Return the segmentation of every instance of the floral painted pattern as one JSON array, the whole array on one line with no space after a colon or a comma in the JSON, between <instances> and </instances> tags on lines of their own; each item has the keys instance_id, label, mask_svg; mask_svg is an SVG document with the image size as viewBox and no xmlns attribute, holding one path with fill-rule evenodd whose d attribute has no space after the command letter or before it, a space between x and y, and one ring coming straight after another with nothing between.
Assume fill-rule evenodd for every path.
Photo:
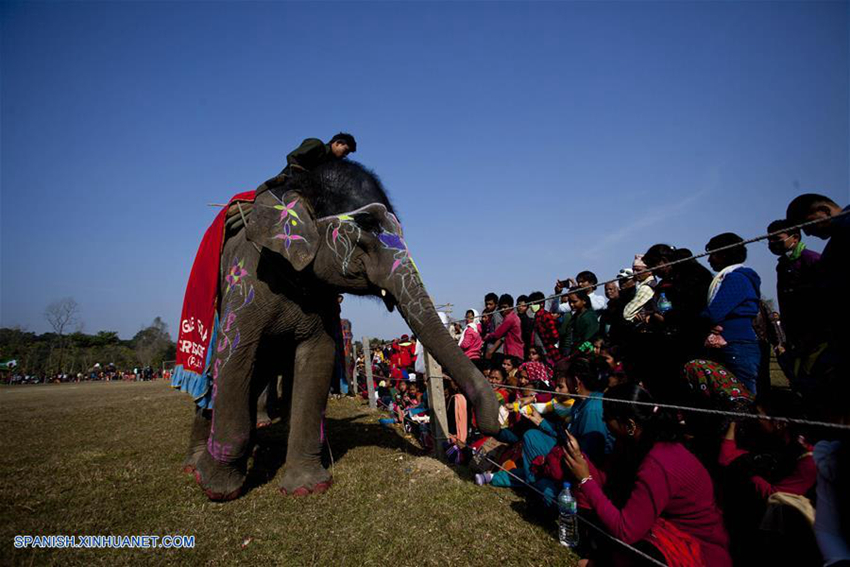
<instances>
[{"instance_id":1,"label":"floral painted pattern","mask_svg":"<svg viewBox=\"0 0 850 567\"><path fill-rule=\"evenodd\" d=\"M300 220L298 215L294 208L297 203L299 199L297 198L287 204L281 202L281 205L275 205L274 208L281 211L280 216L278 223L279 224L285 221L290 216L295 219Z\"/></svg>"},{"instance_id":2,"label":"floral painted pattern","mask_svg":"<svg viewBox=\"0 0 850 567\"><path fill-rule=\"evenodd\" d=\"M285 250L288 252L292 243L296 241L303 241L306 245L307 241L302 235L294 233L293 228L298 226L301 221L298 212L294 209L300 198L296 198L287 204L281 200L279 205L275 205L273 209L280 210L280 216L277 225L282 225L283 232L272 237L275 239L279 239L284 241Z\"/></svg>"},{"instance_id":3,"label":"floral painted pattern","mask_svg":"<svg viewBox=\"0 0 850 567\"><path fill-rule=\"evenodd\" d=\"M387 248L396 251L395 258L390 270L390 275L394 274L397 268L404 264L409 264L412 268L418 272L418 269L410 254L409 250L403 238L400 224L395 216L387 211L386 216L389 221L391 226L390 231L385 231L377 235L378 240Z\"/></svg>"},{"instance_id":4,"label":"floral painted pattern","mask_svg":"<svg viewBox=\"0 0 850 567\"><path fill-rule=\"evenodd\" d=\"M275 239L280 239L284 240L285 249L288 251L293 241L297 241L301 240L306 243L306 239L298 234L292 234L292 230L290 224L297 225L297 221L286 222L283 226L283 233L278 234L273 237Z\"/></svg>"},{"instance_id":5,"label":"floral painted pattern","mask_svg":"<svg viewBox=\"0 0 850 567\"><path fill-rule=\"evenodd\" d=\"M242 342L238 321L238 313L247 307L253 302L255 295L254 287L250 283L250 274L245 268L245 261L234 258L230 271L225 275L226 289L222 295L221 304L223 308L217 321L215 356L212 365L212 402L214 406L217 395L217 387L220 374ZM207 446L212 456L222 462L229 454L229 445L214 443L214 422Z\"/></svg>"},{"instance_id":6,"label":"floral painted pattern","mask_svg":"<svg viewBox=\"0 0 850 567\"><path fill-rule=\"evenodd\" d=\"M234 262L230 269L229 273L225 277L225 279L227 286L225 293L229 293L233 286L238 285L239 283L248 273L244 268L244 259L242 260L234 259Z\"/></svg>"}]
</instances>

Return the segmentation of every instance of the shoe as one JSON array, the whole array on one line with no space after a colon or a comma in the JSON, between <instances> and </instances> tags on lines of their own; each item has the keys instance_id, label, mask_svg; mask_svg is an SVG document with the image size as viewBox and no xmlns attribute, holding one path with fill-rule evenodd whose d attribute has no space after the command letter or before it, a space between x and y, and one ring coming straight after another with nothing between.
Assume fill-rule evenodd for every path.
<instances>
[{"instance_id":1,"label":"shoe","mask_svg":"<svg viewBox=\"0 0 850 567\"><path fill-rule=\"evenodd\" d=\"M493 475L491 472L486 472L479 474L475 474L475 484L480 486L483 485L488 484L492 481Z\"/></svg>"}]
</instances>

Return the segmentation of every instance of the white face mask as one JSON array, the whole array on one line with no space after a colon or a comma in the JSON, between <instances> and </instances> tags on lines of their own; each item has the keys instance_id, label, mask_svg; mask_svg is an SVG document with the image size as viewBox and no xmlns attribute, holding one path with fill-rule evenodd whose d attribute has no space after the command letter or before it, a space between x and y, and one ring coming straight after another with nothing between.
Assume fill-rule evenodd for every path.
<instances>
[{"instance_id":1,"label":"white face mask","mask_svg":"<svg viewBox=\"0 0 850 567\"><path fill-rule=\"evenodd\" d=\"M541 307L540 304L535 304L530 307L532 311L533 312L535 313L539 311L540 307Z\"/></svg>"}]
</instances>

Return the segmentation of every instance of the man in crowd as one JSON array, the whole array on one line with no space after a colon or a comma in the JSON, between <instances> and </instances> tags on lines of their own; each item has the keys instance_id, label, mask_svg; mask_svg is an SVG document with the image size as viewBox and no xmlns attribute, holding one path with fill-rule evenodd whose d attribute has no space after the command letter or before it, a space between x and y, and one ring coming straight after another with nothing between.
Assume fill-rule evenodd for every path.
<instances>
[{"instance_id":1,"label":"man in crowd","mask_svg":"<svg viewBox=\"0 0 850 567\"><path fill-rule=\"evenodd\" d=\"M488 342L499 340L503 340L504 356L513 358L514 363L524 360L524 349L521 331L521 325L520 320L513 308L514 304L513 296L504 293L499 299L499 309L502 313L503 319L502 323L491 333L484 337L484 340Z\"/></svg>"},{"instance_id":2,"label":"man in crowd","mask_svg":"<svg viewBox=\"0 0 850 567\"><path fill-rule=\"evenodd\" d=\"M540 291L535 291L530 294L528 299L531 304L531 309L534 314L534 330L532 334L531 344L542 349L550 364L553 366L563 357L558 347L559 339L559 332L555 317L552 313L545 309L543 304L544 294ZM565 315L569 317L569 312Z\"/></svg>"},{"instance_id":3,"label":"man in crowd","mask_svg":"<svg viewBox=\"0 0 850 567\"><path fill-rule=\"evenodd\" d=\"M520 295L516 301L516 309L521 325L522 336L524 347L524 359L528 359L528 349L532 346L531 339L534 327L534 318L527 312L529 311L528 298L526 295Z\"/></svg>"},{"instance_id":4,"label":"man in crowd","mask_svg":"<svg viewBox=\"0 0 850 567\"><path fill-rule=\"evenodd\" d=\"M566 288L574 289L577 288L586 289L590 298L592 310L598 312L604 310L607 304L607 300L605 296L597 291L598 278L592 271L582 271L577 275L575 279L569 278L566 281L558 280L555 286L555 293L560 294ZM561 313L566 310L560 308Z\"/></svg>"},{"instance_id":5,"label":"man in crowd","mask_svg":"<svg viewBox=\"0 0 850 567\"><path fill-rule=\"evenodd\" d=\"M850 341L848 332L850 313L850 297L846 290L848 274L848 259L850 252L850 206L842 209L831 198L818 194L803 194L794 199L788 206L786 214L788 220L796 225L805 222L820 221L804 227L803 231L807 234L827 241L819 263L819 289L818 297L829 298L831 304L826 313L825 321L829 335L828 339L830 355L827 359L836 362L846 363L847 359L846 349Z\"/></svg>"},{"instance_id":6,"label":"man in crowd","mask_svg":"<svg viewBox=\"0 0 850 567\"><path fill-rule=\"evenodd\" d=\"M802 241L799 228L791 228L796 224L786 219L771 222L767 229L772 235L768 241L768 249L777 256L777 298L782 316L782 328L786 337L784 350L778 353L781 366L795 388L800 390L800 384L806 381L813 364L826 345L827 336L823 309L812 308L812 301L817 291L817 272L820 254L808 249Z\"/></svg>"},{"instance_id":7,"label":"man in crowd","mask_svg":"<svg viewBox=\"0 0 850 567\"><path fill-rule=\"evenodd\" d=\"M635 293L632 299L625 305L621 315L627 321L632 322L636 321L641 314L646 315L647 311L646 306L650 305L654 297L654 278L647 265L643 260L643 255L636 255L633 264L633 278L637 283Z\"/></svg>"},{"instance_id":8,"label":"man in crowd","mask_svg":"<svg viewBox=\"0 0 850 567\"><path fill-rule=\"evenodd\" d=\"M497 306L499 298L493 291L485 295L485 307L483 313L485 317L486 323L482 331L484 336L484 352L485 358L492 360L495 364L500 365L504 356L504 345L502 339L489 341L485 338L494 332L502 323L504 319L504 315L497 310Z\"/></svg>"}]
</instances>

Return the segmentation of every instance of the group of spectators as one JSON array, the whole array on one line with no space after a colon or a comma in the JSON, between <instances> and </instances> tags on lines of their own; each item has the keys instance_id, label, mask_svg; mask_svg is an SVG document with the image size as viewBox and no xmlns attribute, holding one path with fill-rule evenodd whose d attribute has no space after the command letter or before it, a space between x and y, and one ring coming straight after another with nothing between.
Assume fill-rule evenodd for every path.
<instances>
[{"instance_id":1,"label":"group of spectators","mask_svg":"<svg viewBox=\"0 0 850 567\"><path fill-rule=\"evenodd\" d=\"M11 385L49 383L76 383L94 381L148 381L160 379L170 380L170 372L155 369L150 366L136 368L125 370L120 370L111 365L104 368L97 366L85 373L58 373L51 375L34 375L15 373L5 373L1 375L6 383Z\"/></svg>"},{"instance_id":2,"label":"group of spectators","mask_svg":"<svg viewBox=\"0 0 850 567\"><path fill-rule=\"evenodd\" d=\"M845 428L802 426L797 422L757 418L766 416L814 420L846 426L850 423L847 359L848 295L843 287L850 243L850 215L824 195L804 194L790 202L785 218L768 223L769 248L776 256L778 314L761 301L760 276L745 264L748 252L740 235L721 233L705 243L711 272L687 250L660 243L639 254L600 293L597 276L588 270L555 284L555 298L546 303L540 290L521 296L486 294L483 311L467 310L464 323L449 326L461 349L489 379L500 402L501 431L494 438L480 435L462 394L448 381L451 455L459 462L469 460L477 483L526 490L541 512L551 511L563 481L571 482L583 517L616 538L667 565L850 564L850 445ZM403 344L397 341L383 356L379 396L403 420L423 411L422 386L403 358ZM591 530L583 530L579 551L583 564L638 564L640 556ZM822 255L807 249L797 225L804 223L803 233L828 241ZM790 387L771 386L770 361L774 356ZM669 409L666 405L732 412L740 416Z\"/></svg>"}]
</instances>

